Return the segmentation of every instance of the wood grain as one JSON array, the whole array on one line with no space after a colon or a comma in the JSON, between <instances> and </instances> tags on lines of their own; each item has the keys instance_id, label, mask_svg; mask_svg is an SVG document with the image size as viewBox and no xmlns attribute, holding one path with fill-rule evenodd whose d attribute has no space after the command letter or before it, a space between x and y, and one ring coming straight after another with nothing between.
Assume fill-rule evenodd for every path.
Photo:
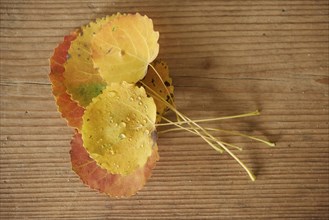
<instances>
[{"instance_id":1,"label":"wood grain","mask_svg":"<svg viewBox=\"0 0 329 220\"><path fill-rule=\"evenodd\" d=\"M122 1L48 0L42 1L2 0L0 9L1 17L1 143L0 166L0 219L204 219L329 219L329 141L328 64L328 1L292 0L225 1L221 0ZM277 147L272 148L241 138L225 134L219 134L223 139L244 147L244 151L235 153L257 174L257 182L251 182L238 164L226 154L219 155L199 138L184 132L166 134L160 137L159 144L161 158L149 182L136 196L121 200L111 199L90 189L82 184L71 168L69 157L69 142L73 133L57 113L48 78L48 60L57 44L72 30L96 18L118 12L139 12L152 18L156 28L160 33L160 57L168 62L175 87L177 105L180 110L194 119L236 114L261 109L263 114L258 117L230 120L210 125L241 131L266 138L277 143Z\"/></svg>"}]
</instances>

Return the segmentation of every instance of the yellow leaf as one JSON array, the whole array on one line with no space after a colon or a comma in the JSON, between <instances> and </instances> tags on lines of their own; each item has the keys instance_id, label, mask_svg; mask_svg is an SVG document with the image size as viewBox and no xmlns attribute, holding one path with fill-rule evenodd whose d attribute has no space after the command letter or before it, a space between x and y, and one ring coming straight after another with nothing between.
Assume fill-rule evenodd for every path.
<instances>
[{"instance_id":1,"label":"yellow leaf","mask_svg":"<svg viewBox=\"0 0 329 220\"><path fill-rule=\"evenodd\" d=\"M90 156L95 160L98 165L113 174L129 175L137 169L144 166L152 152L152 146L155 145L155 131L156 107L152 97L147 97L144 88L123 82L121 83L113 83L107 86L105 90L88 105L83 116L82 137L84 145Z\"/></svg>"},{"instance_id":2,"label":"yellow leaf","mask_svg":"<svg viewBox=\"0 0 329 220\"><path fill-rule=\"evenodd\" d=\"M91 57L91 53L90 42L93 35L101 29L103 25L114 19L116 17L121 15L119 14L116 15L108 16L104 18L96 20L81 28L79 35L71 44L71 46L68 52L68 57L67 61L64 66L65 70L63 74L64 74L64 83L67 89L67 92L71 95L74 100L78 101L79 104L84 107L88 105L91 102L92 98L96 96L105 88L106 84L96 69L94 69L93 63Z\"/></svg>"},{"instance_id":3,"label":"yellow leaf","mask_svg":"<svg viewBox=\"0 0 329 220\"><path fill-rule=\"evenodd\" d=\"M130 83L135 83L142 79L145 75L147 70L148 64L154 60L158 54L159 50L159 45L157 42L159 37L159 33L153 30L153 21L146 16L142 16L138 13L133 15L131 14L119 16L116 17L107 24L103 26L101 30L95 34L91 41L92 53L92 58L94 62L94 66L98 69L100 74L107 83L114 82L119 82L126 81Z\"/></svg>"},{"instance_id":4,"label":"yellow leaf","mask_svg":"<svg viewBox=\"0 0 329 220\"><path fill-rule=\"evenodd\" d=\"M165 100L171 104L174 104L174 87L172 83L172 80L169 75L169 70L168 66L165 61L156 60L154 61L153 61L149 67L146 75L140 82L146 85L146 91L149 96L154 97L154 95L150 90L150 89L157 93L159 95ZM162 118L167 111L168 111L168 107L165 103L158 99L154 98L155 103L157 108L157 116L156 123L160 123Z\"/></svg>"}]
</instances>

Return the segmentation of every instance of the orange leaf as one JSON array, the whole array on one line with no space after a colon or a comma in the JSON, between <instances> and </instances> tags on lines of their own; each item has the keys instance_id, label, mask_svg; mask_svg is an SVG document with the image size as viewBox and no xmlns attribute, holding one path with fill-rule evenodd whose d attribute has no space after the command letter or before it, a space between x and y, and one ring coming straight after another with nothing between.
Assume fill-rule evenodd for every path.
<instances>
[{"instance_id":1,"label":"orange leaf","mask_svg":"<svg viewBox=\"0 0 329 220\"><path fill-rule=\"evenodd\" d=\"M83 146L83 142L80 134L76 133L73 137L71 144L71 149L70 153L71 157L72 168L79 176L83 182L91 188L107 194L113 197L126 197L134 195L135 193L143 187L147 180L151 176L151 172L155 165L157 160L159 160L158 149L156 145L153 148L151 156L148 159L146 164L129 175L124 176L117 174L112 174L98 166L94 160L90 158L86 150Z\"/></svg>"},{"instance_id":2,"label":"orange leaf","mask_svg":"<svg viewBox=\"0 0 329 220\"><path fill-rule=\"evenodd\" d=\"M67 59L68 50L70 47L72 41L76 38L78 33L77 31L70 34L64 37L64 41L55 48L53 56L50 59L50 65L51 71L49 75L52 85L52 91L58 106L58 110L67 121L68 125L79 129L82 125L82 116L84 112L84 108L80 107L77 102L74 101L69 94L67 94L65 85L63 84L64 78L63 74L64 70L64 66L63 66Z\"/></svg>"}]
</instances>

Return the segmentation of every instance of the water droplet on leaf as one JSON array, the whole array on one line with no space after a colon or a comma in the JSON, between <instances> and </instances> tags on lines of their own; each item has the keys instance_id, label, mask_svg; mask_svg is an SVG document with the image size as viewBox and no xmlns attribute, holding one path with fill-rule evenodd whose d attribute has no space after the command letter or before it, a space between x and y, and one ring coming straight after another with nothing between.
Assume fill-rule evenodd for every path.
<instances>
[{"instance_id":1,"label":"water droplet on leaf","mask_svg":"<svg viewBox=\"0 0 329 220\"><path fill-rule=\"evenodd\" d=\"M126 135L122 133L119 135L120 140L121 139L125 139L126 137Z\"/></svg>"}]
</instances>

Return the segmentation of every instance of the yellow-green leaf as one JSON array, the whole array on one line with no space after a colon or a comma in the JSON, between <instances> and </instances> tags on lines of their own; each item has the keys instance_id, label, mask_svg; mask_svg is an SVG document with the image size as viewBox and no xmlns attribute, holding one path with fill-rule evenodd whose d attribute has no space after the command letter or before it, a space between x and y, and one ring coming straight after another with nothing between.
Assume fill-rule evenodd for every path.
<instances>
[{"instance_id":1,"label":"yellow-green leaf","mask_svg":"<svg viewBox=\"0 0 329 220\"><path fill-rule=\"evenodd\" d=\"M85 148L90 155L97 163L101 167L114 174L128 175L140 167L144 166L152 152L152 147L155 143L154 137L155 131L156 107L153 98L147 96L144 88L135 86L122 81L122 83L113 83L107 86L105 90L88 105L83 116L82 137Z\"/></svg>"},{"instance_id":2,"label":"yellow-green leaf","mask_svg":"<svg viewBox=\"0 0 329 220\"><path fill-rule=\"evenodd\" d=\"M79 104L84 107L88 105L91 101L93 97L97 96L105 87L106 83L94 67L91 57L91 44L90 46L91 39L95 33L99 31L102 27L104 25L116 17L121 15L119 14L116 15L110 16L100 19L98 19L81 28L79 35L71 44L71 46L68 52L68 56L67 61L64 66L65 69L64 74L64 83L67 89L67 92L71 95L74 100L78 101Z\"/></svg>"}]
</instances>

